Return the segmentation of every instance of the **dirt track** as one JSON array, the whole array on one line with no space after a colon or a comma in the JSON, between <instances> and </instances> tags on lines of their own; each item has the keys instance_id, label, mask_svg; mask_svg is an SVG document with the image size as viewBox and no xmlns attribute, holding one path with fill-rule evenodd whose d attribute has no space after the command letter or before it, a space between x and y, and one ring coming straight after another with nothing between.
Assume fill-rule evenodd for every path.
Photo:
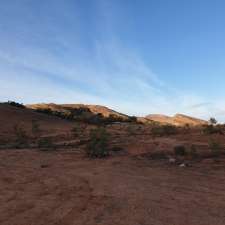
<instances>
[{"instance_id":1,"label":"dirt track","mask_svg":"<svg viewBox=\"0 0 225 225\"><path fill-rule=\"evenodd\" d=\"M191 225L225 225L225 179L224 175L225 169L224 162L218 163L208 162L196 164L189 168L180 168L176 166L171 166L164 162L137 158L130 156L117 156L102 160L90 160L75 152L62 151L58 152L44 152L29 150L2 150L0 154L0 225L49 225L53 224L62 225L93 225L97 224L112 225Z\"/></svg>"}]
</instances>

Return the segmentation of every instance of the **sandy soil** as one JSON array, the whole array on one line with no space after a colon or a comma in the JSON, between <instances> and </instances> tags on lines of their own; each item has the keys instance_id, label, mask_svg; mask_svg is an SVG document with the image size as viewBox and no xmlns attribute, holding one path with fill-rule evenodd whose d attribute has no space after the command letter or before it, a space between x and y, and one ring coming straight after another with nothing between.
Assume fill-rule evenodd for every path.
<instances>
[{"instance_id":1,"label":"sandy soil","mask_svg":"<svg viewBox=\"0 0 225 225\"><path fill-rule=\"evenodd\" d=\"M220 159L204 158L210 153L209 144L210 140L218 141L225 150L225 142L224 135L203 135L201 130L193 128L189 133L184 133L181 128L177 135L158 137L152 136L149 126L133 124L116 124L107 126L107 131L109 135L109 144L111 156L104 159L89 159L84 156L84 149L89 137L89 131L94 127L63 120L55 117L42 114L26 109L21 109L5 105L0 105L0 221L0 225L225 225L225 156L221 155ZM168 157L173 156L174 148L178 145L184 145L189 152L191 145L195 145L197 152L201 156L201 160L192 160L185 158L191 166L182 168L175 164L169 164ZM56 150L42 151L38 149L32 134L32 123L33 119L39 123L41 131L41 137L51 137ZM30 149L13 149L15 138L14 126L20 124L28 135ZM79 124L81 134L77 135L70 130ZM156 153L161 153L168 158L162 159L151 157ZM112 151L114 147L121 151Z\"/></svg>"},{"instance_id":2,"label":"sandy soil","mask_svg":"<svg viewBox=\"0 0 225 225\"><path fill-rule=\"evenodd\" d=\"M75 149L71 151L43 152L36 150L0 150L0 225L95 225L99 224L110 225L214 225L225 225L225 165L222 159L216 163L212 160L205 160L190 167L184 168L170 165L164 161L156 161L130 155L110 157L106 159L91 160L86 158Z\"/></svg>"}]
</instances>

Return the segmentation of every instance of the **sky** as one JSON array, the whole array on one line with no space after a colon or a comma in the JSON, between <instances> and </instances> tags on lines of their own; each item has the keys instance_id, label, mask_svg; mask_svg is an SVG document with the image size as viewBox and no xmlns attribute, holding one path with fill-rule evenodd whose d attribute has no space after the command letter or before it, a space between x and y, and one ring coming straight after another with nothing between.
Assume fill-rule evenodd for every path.
<instances>
[{"instance_id":1,"label":"sky","mask_svg":"<svg viewBox=\"0 0 225 225\"><path fill-rule=\"evenodd\" d=\"M153 113L172 115L177 113L181 113L205 119L215 117L220 121L225 122L225 15L225 1L219 0L76 0L0 0L0 101L14 100L25 104L46 102L63 103L78 103L103 105L127 114L141 116Z\"/></svg>"}]
</instances>

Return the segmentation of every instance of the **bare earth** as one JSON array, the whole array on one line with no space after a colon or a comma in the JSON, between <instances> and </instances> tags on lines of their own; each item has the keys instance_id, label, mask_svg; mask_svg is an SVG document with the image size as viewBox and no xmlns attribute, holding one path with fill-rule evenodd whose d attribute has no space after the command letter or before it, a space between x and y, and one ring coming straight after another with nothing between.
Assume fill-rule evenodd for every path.
<instances>
[{"instance_id":1,"label":"bare earth","mask_svg":"<svg viewBox=\"0 0 225 225\"><path fill-rule=\"evenodd\" d=\"M81 136L75 136L70 132L76 123L24 109L0 105L0 221L0 225L225 225L225 160L224 155L217 159L203 157L199 160L184 159L190 161L190 167L181 167L177 164L170 164L168 159L152 159L153 154L164 152L168 157L173 156L173 147L179 145L183 145L188 149L194 144L199 155L203 156L209 153L209 140L214 140L225 146L225 140L224 135L217 134L209 136L202 134L200 130L192 129L188 134L181 131L176 135L160 137L154 137L149 133L150 127L143 125L123 125L119 124L107 126L107 131L110 135L110 148L120 147L120 151L111 151L111 155L107 158L101 159L88 159L85 155L85 145L91 126L85 127L81 124ZM43 137L52 137L57 150L42 151L36 147L28 149L14 149L9 145L15 141L14 126L19 122L30 136L30 141L32 146L31 124L34 119L39 122Z\"/></svg>"},{"instance_id":2,"label":"bare earth","mask_svg":"<svg viewBox=\"0 0 225 225\"><path fill-rule=\"evenodd\" d=\"M82 153L72 152L67 150L55 152L44 152L33 150L2 150L0 154L0 225L7 225L74 225L93 225L97 224L112 225L164 225L168 224L175 225L225 225L225 179L224 174L225 170L224 161L216 164L210 161L198 163L188 168L178 168L161 161L155 161L140 157L128 156L116 156L100 160L90 160L84 157Z\"/></svg>"}]
</instances>

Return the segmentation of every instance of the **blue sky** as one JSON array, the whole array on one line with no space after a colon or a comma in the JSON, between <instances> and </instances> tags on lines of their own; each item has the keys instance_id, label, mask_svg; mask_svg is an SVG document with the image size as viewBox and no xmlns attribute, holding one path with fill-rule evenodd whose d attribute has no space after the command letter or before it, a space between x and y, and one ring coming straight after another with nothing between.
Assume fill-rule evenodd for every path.
<instances>
[{"instance_id":1,"label":"blue sky","mask_svg":"<svg viewBox=\"0 0 225 225\"><path fill-rule=\"evenodd\" d=\"M217 0L108 0L0 0L0 101L13 100L25 103L45 102L102 104L119 111L133 115L145 115L151 113L161 113L171 115L177 113L182 113L207 119L213 115L221 121L225 121L225 16L224 12L225 1Z\"/></svg>"}]
</instances>

